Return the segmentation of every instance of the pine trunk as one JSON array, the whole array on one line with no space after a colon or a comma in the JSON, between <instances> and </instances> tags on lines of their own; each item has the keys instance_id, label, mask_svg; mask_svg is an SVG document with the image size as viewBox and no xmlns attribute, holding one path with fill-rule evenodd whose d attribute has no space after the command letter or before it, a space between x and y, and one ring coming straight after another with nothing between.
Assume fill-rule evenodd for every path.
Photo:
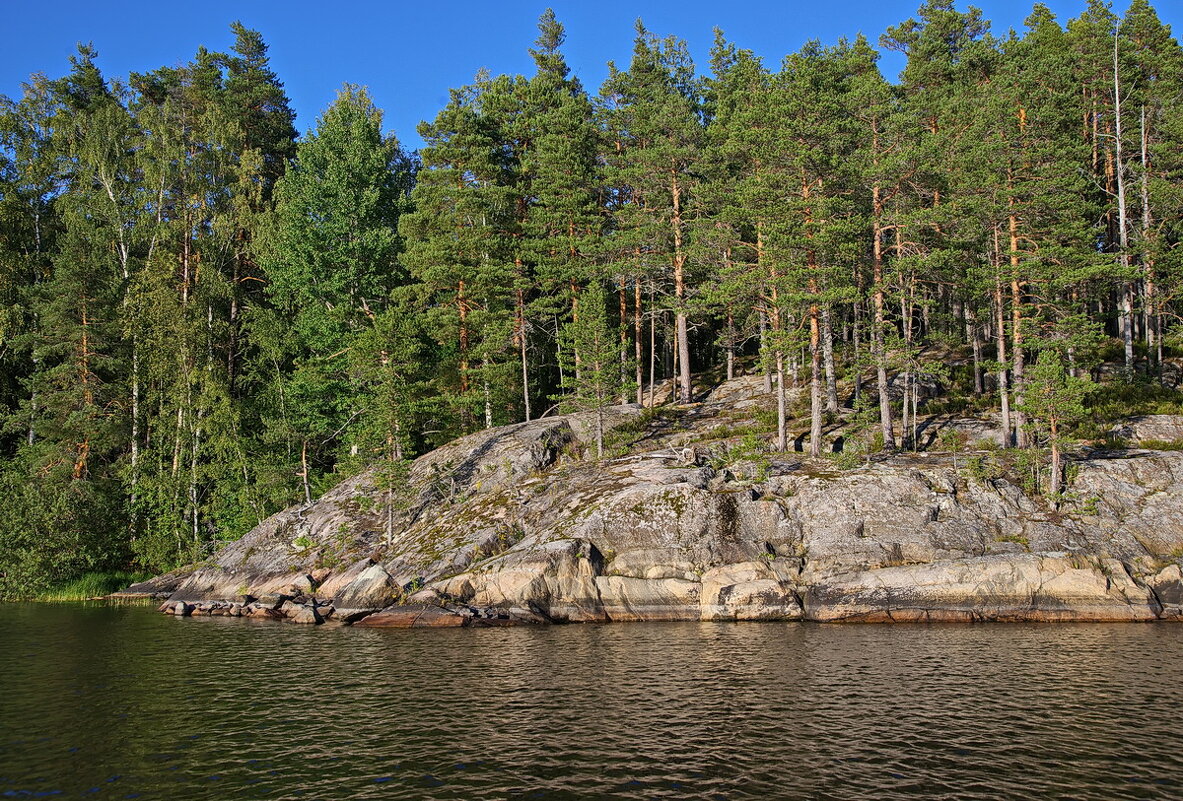
<instances>
[{"instance_id":1,"label":"pine trunk","mask_svg":"<svg viewBox=\"0 0 1183 801\"><path fill-rule=\"evenodd\" d=\"M1054 502L1058 502L1058 497L1061 491L1062 475L1061 454L1058 439L1058 419L1053 415L1049 419L1051 462L1050 492Z\"/></svg>"},{"instance_id":2,"label":"pine trunk","mask_svg":"<svg viewBox=\"0 0 1183 801\"><path fill-rule=\"evenodd\" d=\"M527 342L528 338L526 328L524 292L519 287L516 291L515 305L516 309L515 313L516 317L515 324L517 344L519 349L522 383L522 387L524 410L524 417L527 423L532 419L531 410ZM519 259L519 271L521 268Z\"/></svg>"},{"instance_id":3,"label":"pine trunk","mask_svg":"<svg viewBox=\"0 0 1183 801\"><path fill-rule=\"evenodd\" d=\"M822 358L820 338L820 311L817 305L812 305L809 310L810 336L809 344L811 363L810 388L811 410L811 423L809 455L817 458L821 452L822 424ZM816 286L811 284L811 292L816 294Z\"/></svg>"},{"instance_id":4,"label":"pine trunk","mask_svg":"<svg viewBox=\"0 0 1183 801\"><path fill-rule=\"evenodd\" d=\"M675 313L675 336L679 370L678 376L679 390L678 395L680 403L690 403L692 399L690 356L688 337L688 322L685 305L686 293L686 285L684 272L686 257L683 245L683 232L681 188L676 171L671 173L671 192L673 204L673 212L671 220L674 248L674 267L676 308Z\"/></svg>"},{"instance_id":5,"label":"pine trunk","mask_svg":"<svg viewBox=\"0 0 1183 801\"><path fill-rule=\"evenodd\" d=\"M873 322L871 330L872 354L875 361L880 422L884 450L894 450L896 446L889 391L884 338L885 324L885 295L883 287L883 232L880 222L882 204L880 187L876 186L873 191L875 213L873 236Z\"/></svg>"},{"instance_id":6,"label":"pine trunk","mask_svg":"<svg viewBox=\"0 0 1183 801\"><path fill-rule=\"evenodd\" d=\"M1021 263L1019 251L1018 222L1014 208L1015 202L1012 197L1009 202L1012 208L1008 218L1011 307L1011 330L1012 380L1016 404L1020 408L1023 402L1024 380L1024 356L1022 304L1022 294L1020 276ZM1017 408L1013 413L1014 433L1014 441L1017 447L1026 448L1028 443L1025 414Z\"/></svg>"},{"instance_id":7,"label":"pine trunk","mask_svg":"<svg viewBox=\"0 0 1183 801\"><path fill-rule=\"evenodd\" d=\"M840 407L836 381L836 373L833 344L833 336L830 307L826 306L821 312L822 328L822 340L826 390L826 410L836 415L839 411Z\"/></svg>"},{"instance_id":8,"label":"pine trunk","mask_svg":"<svg viewBox=\"0 0 1183 801\"><path fill-rule=\"evenodd\" d=\"M967 303L964 308L966 331L966 335L972 347L974 395L981 396L984 392L984 385L982 367L982 345L979 328L973 308Z\"/></svg>"},{"instance_id":9,"label":"pine trunk","mask_svg":"<svg viewBox=\"0 0 1183 801\"><path fill-rule=\"evenodd\" d=\"M634 281L634 314L633 318L634 338L634 345L636 396L636 403L642 406L644 401L643 390L643 351L642 342L643 330L641 281L639 277Z\"/></svg>"},{"instance_id":10,"label":"pine trunk","mask_svg":"<svg viewBox=\"0 0 1183 801\"><path fill-rule=\"evenodd\" d=\"M1118 44L1119 38L1115 33L1113 52L1114 90L1114 171L1117 191L1119 264L1122 272L1121 280L1125 283L1122 291L1121 312L1121 329L1124 353L1124 364L1127 375L1132 377L1134 370L1133 297L1135 288L1128 279L1129 271L1129 252L1126 191L1124 175L1125 171L1122 136L1122 119L1118 53Z\"/></svg>"},{"instance_id":11,"label":"pine trunk","mask_svg":"<svg viewBox=\"0 0 1183 801\"><path fill-rule=\"evenodd\" d=\"M1001 278L998 274L1001 257L999 250L999 233L996 225L994 233L994 246L993 259L995 263L996 277L994 291L994 299L996 354L999 367L997 378L998 388L1000 397L1001 425L1005 447L1011 447L1014 443L1009 401L1007 360L1005 326L1005 314Z\"/></svg>"}]
</instances>

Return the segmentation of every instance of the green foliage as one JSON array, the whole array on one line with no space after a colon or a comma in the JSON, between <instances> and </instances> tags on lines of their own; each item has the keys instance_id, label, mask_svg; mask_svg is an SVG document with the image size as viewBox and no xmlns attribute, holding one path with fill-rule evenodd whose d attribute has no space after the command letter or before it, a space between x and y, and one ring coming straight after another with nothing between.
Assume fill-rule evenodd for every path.
<instances>
[{"instance_id":1,"label":"green foliage","mask_svg":"<svg viewBox=\"0 0 1183 801\"><path fill-rule=\"evenodd\" d=\"M745 433L737 442L727 442L712 449L710 459L711 466L716 470L731 469L746 473L749 468L752 472L747 476L758 483L767 479L772 467L772 456L766 440L755 433Z\"/></svg>"},{"instance_id":2,"label":"green foliage","mask_svg":"<svg viewBox=\"0 0 1183 801\"><path fill-rule=\"evenodd\" d=\"M1030 550L1030 544L1028 538L1022 534L1006 534L1004 535L1000 535L995 538L995 542L1008 542L1021 545L1026 550Z\"/></svg>"},{"instance_id":3,"label":"green foliage","mask_svg":"<svg viewBox=\"0 0 1183 801\"><path fill-rule=\"evenodd\" d=\"M150 578L152 574L141 572L117 571L113 572L89 572L64 583L50 587L36 595L36 600L52 602L81 601L99 598L118 591L130 585Z\"/></svg>"},{"instance_id":4,"label":"green foliage","mask_svg":"<svg viewBox=\"0 0 1183 801\"><path fill-rule=\"evenodd\" d=\"M318 122L317 129L299 144L292 167L276 186L276 204L257 247L270 279L268 294L275 310L262 311L254 317L259 339L268 344L268 361L277 366L272 393L274 407L263 437L291 453L290 471L301 478L306 501L311 499L315 475L335 472L344 445L356 454L363 429L378 424L365 418L384 415L367 409L367 403L381 399L401 410L408 431L411 422L392 382L407 381L408 360L414 358L414 332L398 329L387 310L392 291L407 280L397 261L401 245L395 231L411 183L406 160L394 138L382 132L382 115L363 89L347 85ZM377 375L366 369L367 363L378 367ZM386 428L397 427L397 421L385 420Z\"/></svg>"},{"instance_id":5,"label":"green foliage","mask_svg":"<svg viewBox=\"0 0 1183 801\"><path fill-rule=\"evenodd\" d=\"M564 333L571 347L566 352L578 355L578 364L572 359L564 376L563 388L569 391L561 399L565 408L595 412L597 457L603 458L604 449L603 409L622 393L621 369L621 343L609 324L606 298L601 282L592 282L583 291L578 315L566 326ZM626 395L630 389L626 386L622 389Z\"/></svg>"},{"instance_id":6,"label":"green foliage","mask_svg":"<svg viewBox=\"0 0 1183 801\"><path fill-rule=\"evenodd\" d=\"M366 512L392 542L401 516L419 500L407 487L413 457L460 434L568 409L595 413L598 455L698 425L690 371L705 385L728 372L774 374L787 398L751 398L752 424L722 425L710 434L712 459L764 477L772 464L763 437L811 422L810 446L820 446L823 424L845 440L832 464L850 468L920 430L926 416L1005 417L1020 451L968 456L962 473L977 481L1012 476L1032 493L1049 474L1039 447L1050 451L1053 502L1073 473L1065 453L1080 439L1102 440L1127 415L1183 413L1178 379L1183 285L1183 52L1146 0L1134 0L1121 20L1100 1L1064 26L1038 4L1021 32L994 37L980 11L931 0L881 39L908 59L898 83L887 81L866 38L808 44L772 66L717 33L707 78L699 76L684 42L638 27L627 69L614 67L593 100L563 57L564 28L551 11L540 16L531 76L479 74L420 129L426 146L416 158L403 153L365 90L349 85L297 144L291 109L260 34L234 23L231 48L113 82L100 73L94 49L80 46L64 77L33 76L19 99L0 99L0 492L0 596L31 595L83 575L197 562L283 507L310 500L345 477L370 469L375 488ZM650 409L604 438L602 408L632 397L646 369L680 409ZM440 465L428 481L443 501L459 495L454 465ZM958 455L962 443L949 434L936 444Z\"/></svg>"},{"instance_id":7,"label":"green foliage","mask_svg":"<svg viewBox=\"0 0 1183 801\"><path fill-rule=\"evenodd\" d=\"M1057 349L1051 348L1042 351L1034 368L1028 373L1022 401L1019 408L1029 415L1032 427L1044 438L1054 438L1062 444L1065 440L1064 431L1085 418L1086 414L1085 400L1092 389L1092 382L1085 378L1072 376L1067 370L1063 357Z\"/></svg>"},{"instance_id":8,"label":"green foliage","mask_svg":"<svg viewBox=\"0 0 1183 801\"><path fill-rule=\"evenodd\" d=\"M1014 459L1014 474L1020 486L1026 494L1034 496L1042 493L1042 474L1044 466L1043 455L1037 448L1015 450Z\"/></svg>"},{"instance_id":9,"label":"green foliage","mask_svg":"<svg viewBox=\"0 0 1183 801\"><path fill-rule=\"evenodd\" d=\"M856 447L846 448L836 453L827 454L827 458L832 465L837 469L843 471L847 471L855 469L865 464L864 453L860 443L854 446Z\"/></svg>"},{"instance_id":10,"label":"green foliage","mask_svg":"<svg viewBox=\"0 0 1183 801\"><path fill-rule=\"evenodd\" d=\"M1149 439L1140 441L1140 447L1150 450L1169 451L1183 451L1183 438L1177 438L1172 440L1163 440Z\"/></svg>"},{"instance_id":11,"label":"green foliage","mask_svg":"<svg viewBox=\"0 0 1183 801\"><path fill-rule=\"evenodd\" d=\"M1136 380L1132 382L1119 382L1099 384L1096 389L1086 400L1089 417L1098 423L1111 425L1117 421L1130 416L1157 414L1177 415L1183 413L1183 390L1147 380Z\"/></svg>"},{"instance_id":12,"label":"green foliage","mask_svg":"<svg viewBox=\"0 0 1183 801\"><path fill-rule=\"evenodd\" d=\"M976 454L965 457L961 473L969 479L982 483L988 483L1003 478L1007 473L995 454Z\"/></svg>"}]
</instances>

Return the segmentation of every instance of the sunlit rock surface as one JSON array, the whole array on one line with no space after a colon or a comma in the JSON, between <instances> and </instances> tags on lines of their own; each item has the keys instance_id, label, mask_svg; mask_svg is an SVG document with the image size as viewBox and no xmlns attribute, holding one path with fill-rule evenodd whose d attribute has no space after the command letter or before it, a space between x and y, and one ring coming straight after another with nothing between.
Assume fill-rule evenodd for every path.
<instances>
[{"instance_id":1,"label":"sunlit rock surface","mask_svg":"<svg viewBox=\"0 0 1183 801\"><path fill-rule=\"evenodd\" d=\"M951 454L903 455L853 466L787 453L759 464L738 446L744 426L771 401L750 377L719 387L702 404L652 413L635 406L613 407L605 415L615 456L590 459L594 430L591 415L558 417L488 430L462 438L418 459L390 505L373 472L347 480L312 504L279 512L203 565L133 586L124 594L168 597L162 610L177 615L209 614L400 627L509 625L523 623L697 620L931 621L1137 621L1183 616L1183 452L1131 451L1075 460L1069 497L1058 508L1005 480L975 478ZM989 422L952 421L954 430L990 432Z\"/></svg>"}]
</instances>

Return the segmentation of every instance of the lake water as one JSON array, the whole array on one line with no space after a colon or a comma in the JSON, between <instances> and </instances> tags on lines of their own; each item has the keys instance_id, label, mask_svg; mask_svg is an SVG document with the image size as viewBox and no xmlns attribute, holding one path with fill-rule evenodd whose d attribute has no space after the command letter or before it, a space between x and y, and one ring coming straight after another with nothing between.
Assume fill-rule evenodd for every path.
<instances>
[{"instance_id":1,"label":"lake water","mask_svg":"<svg viewBox=\"0 0 1183 801\"><path fill-rule=\"evenodd\" d=\"M627 624L476 630L372 630L304 627L221 618L175 620L142 607L93 605L0 605L0 798L203 799L404 799L599 798L740 799L1045 798L1183 798L1183 625L823 626L804 624Z\"/></svg>"}]
</instances>

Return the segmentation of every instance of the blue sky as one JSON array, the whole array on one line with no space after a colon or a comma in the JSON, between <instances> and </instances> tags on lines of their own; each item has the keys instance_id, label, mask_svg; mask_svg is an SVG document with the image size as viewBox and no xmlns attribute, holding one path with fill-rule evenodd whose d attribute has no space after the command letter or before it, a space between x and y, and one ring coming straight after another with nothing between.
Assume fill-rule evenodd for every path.
<instances>
[{"instance_id":1,"label":"blue sky","mask_svg":"<svg viewBox=\"0 0 1183 801\"><path fill-rule=\"evenodd\" d=\"M234 2L210 0L200 3L57 0L50 2L0 0L7 24L0 53L0 93L17 97L22 82L39 70L54 78L65 72L76 42L92 42L101 54L98 63L110 77L186 62L201 44L214 51L232 45L229 23L235 19L261 31L271 48L271 59L298 113L297 128L308 130L344 81L366 85L386 115L386 123L408 147L420 146L414 127L421 119L432 118L448 99L448 88L468 84L481 66L495 73L530 73L532 64L526 51L536 36L536 22L548 0L503 0L497 3L462 0L398 0L326 3L303 0ZM630 55L634 20L640 15L652 32L686 39L697 62L705 72L713 26L720 26L732 41L757 53L771 66L813 37L827 43L862 32L874 43L886 28L914 15L921 0L779 0L621 2L617 0L550 0L567 31L566 53L573 70L594 93L606 75L607 60L626 66ZM985 0L977 3L997 34L1020 27L1033 2ZM1151 0L1178 38L1183 27L1183 0ZM1087 0L1048 1L1061 24L1083 12ZM888 53L881 64L892 80L903 66L898 56ZM1115 11L1123 14L1129 0L1116 0Z\"/></svg>"}]
</instances>

